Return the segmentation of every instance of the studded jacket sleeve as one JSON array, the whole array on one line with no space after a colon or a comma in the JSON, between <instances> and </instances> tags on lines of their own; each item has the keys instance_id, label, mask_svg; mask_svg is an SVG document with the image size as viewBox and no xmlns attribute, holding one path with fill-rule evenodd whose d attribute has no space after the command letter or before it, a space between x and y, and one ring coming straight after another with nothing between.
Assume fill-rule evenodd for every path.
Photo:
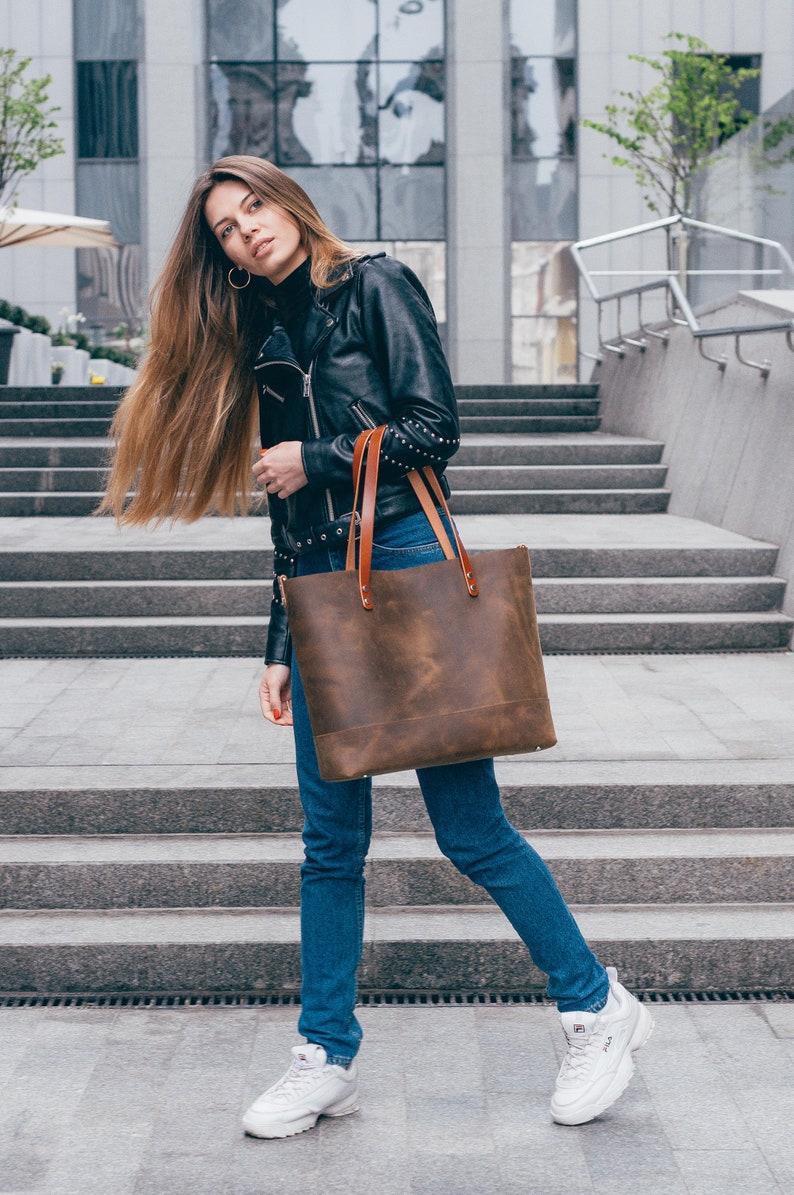
<instances>
[{"instance_id":1,"label":"studded jacket sleeve","mask_svg":"<svg viewBox=\"0 0 794 1195\"><path fill-rule=\"evenodd\" d=\"M357 276L357 298L361 335L389 394L390 412L381 457L385 474L401 474L430 464L442 467L459 447L459 425L455 395L432 307L422 285L410 269L390 257L376 257L365 264ZM356 434L345 434L308 441L303 446L304 467L311 485L332 487L349 482Z\"/></svg>"}]
</instances>

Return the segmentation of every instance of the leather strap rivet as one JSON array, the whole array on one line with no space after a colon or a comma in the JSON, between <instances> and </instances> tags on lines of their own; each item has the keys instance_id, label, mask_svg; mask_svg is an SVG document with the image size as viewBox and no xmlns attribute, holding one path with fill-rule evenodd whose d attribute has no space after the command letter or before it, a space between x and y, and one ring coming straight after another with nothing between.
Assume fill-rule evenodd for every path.
<instances>
[{"instance_id":1,"label":"leather strap rivet","mask_svg":"<svg viewBox=\"0 0 794 1195\"><path fill-rule=\"evenodd\" d=\"M365 585L362 587L362 591L365 593L369 592L369 586Z\"/></svg>"}]
</instances>

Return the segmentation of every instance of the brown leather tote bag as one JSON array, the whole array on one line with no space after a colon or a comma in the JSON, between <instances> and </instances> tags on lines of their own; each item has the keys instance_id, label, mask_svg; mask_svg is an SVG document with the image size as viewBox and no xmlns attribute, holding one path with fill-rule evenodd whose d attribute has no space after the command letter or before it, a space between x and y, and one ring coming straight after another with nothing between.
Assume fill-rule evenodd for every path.
<instances>
[{"instance_id":1,"label":"brown leather tote bag","mask_svg":"<svg viewBox=\"0 0 794 1195\"><path fill-rule=\"evenodd\" d=\"M378 463L384 427L363 432L355 446L353 467L355 506L364 477L358 564L352 519L345 571L280 579L307 704L322 778L333 781L549 748L556 743L540 649L528 551L525 546L468 556L455 529L456 555L429 491L448 516L447 504L435 473L431 468L407 474L444 553L445 560L395 571L371 570Z\"/></svg>"}]
</instances>

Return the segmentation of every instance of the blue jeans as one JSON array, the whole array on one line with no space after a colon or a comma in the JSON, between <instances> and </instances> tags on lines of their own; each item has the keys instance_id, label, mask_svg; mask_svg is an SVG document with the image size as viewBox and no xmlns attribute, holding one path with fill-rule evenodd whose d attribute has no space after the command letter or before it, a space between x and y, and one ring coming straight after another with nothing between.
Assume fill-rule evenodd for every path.
<instances>
[{"instance_id":1,"label":"blue jeans","mask_svg":"<svg viewBox=\"0 0 794 1195\"><path fill-rule=\"evenodd\" d=\"M372 827L371 779L327 783L319 774L307 709L298 671L293 662L292 696L299 788L305 816L303 836L305 856L301 871L302 1004L298 1028L302 1036L326 1049L329 1061L346 1065L356 1054L363 1033L354 1012L356 1000L356 974L362 950L364 915L364 868ZM548 975L548 993L563 1011L600 1009L605 1004L609 990L606 972L587 945L546 864L504 817L492 759L421 769L416 773L440 851L464 874L485 889L507 917L527 947L535 965ZM424 514L418 513L388 523L376 530L372 564L375 569L400 569L443 558ZM344 570L344 551L322 549L299 559L299 575Z\"/></svg>"}]
</instances>

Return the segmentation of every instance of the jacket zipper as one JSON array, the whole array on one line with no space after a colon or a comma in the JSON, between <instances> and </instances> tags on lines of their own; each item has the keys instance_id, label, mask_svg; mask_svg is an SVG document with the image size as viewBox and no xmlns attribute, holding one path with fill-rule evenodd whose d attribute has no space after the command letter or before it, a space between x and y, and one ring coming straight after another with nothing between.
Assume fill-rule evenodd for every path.
<instances>
[{"instance_id":1,"label":"jacket zipper","mask_svg":"<svg viewBox=\"0 0 794 1195\"><path fill-rule=\"evenodd\" d=\"M312 372L314 361L309 363L309 371L303 375L303 395L307 402L315 439L320 440L320 432L319 423L312 386ZM332 496L330 489L326 489L324 497L328 522L333 522L335 518Z\"/></svg>"},{"instance_id":2,"label":"jacket zipper","mask_svg":"<svg viewBox=\"0 0 794 1195\"><path fill-rule=\"evenodd\" d=\"M309 370L306 374L299 366L292 362L283 360L277 360L263 363L254 367L255 371L274 365L287 366L294 369L301 375L303 396L307 403L309 414L312 434L317 441L321 438L319 423L311 381L313 362L309 365ZM333 522L335 518L332 497L330 489L326 489L324 499L329 522ZM284 402L283 398L265 383L265 388L277 398Z\"/></svg>"},{"instance_id":3,"label":"jacket zipper","mask_svg":"<svg viewBox=\"0 0 794 1195\"><path fill-rule=\"evenodd\" d=\"M362 403L357 401L351 405L351 408L361 420L365 427L370 428L374 428L378 426L374 420L365 409Z\"/></svg>"}]
</instances>

